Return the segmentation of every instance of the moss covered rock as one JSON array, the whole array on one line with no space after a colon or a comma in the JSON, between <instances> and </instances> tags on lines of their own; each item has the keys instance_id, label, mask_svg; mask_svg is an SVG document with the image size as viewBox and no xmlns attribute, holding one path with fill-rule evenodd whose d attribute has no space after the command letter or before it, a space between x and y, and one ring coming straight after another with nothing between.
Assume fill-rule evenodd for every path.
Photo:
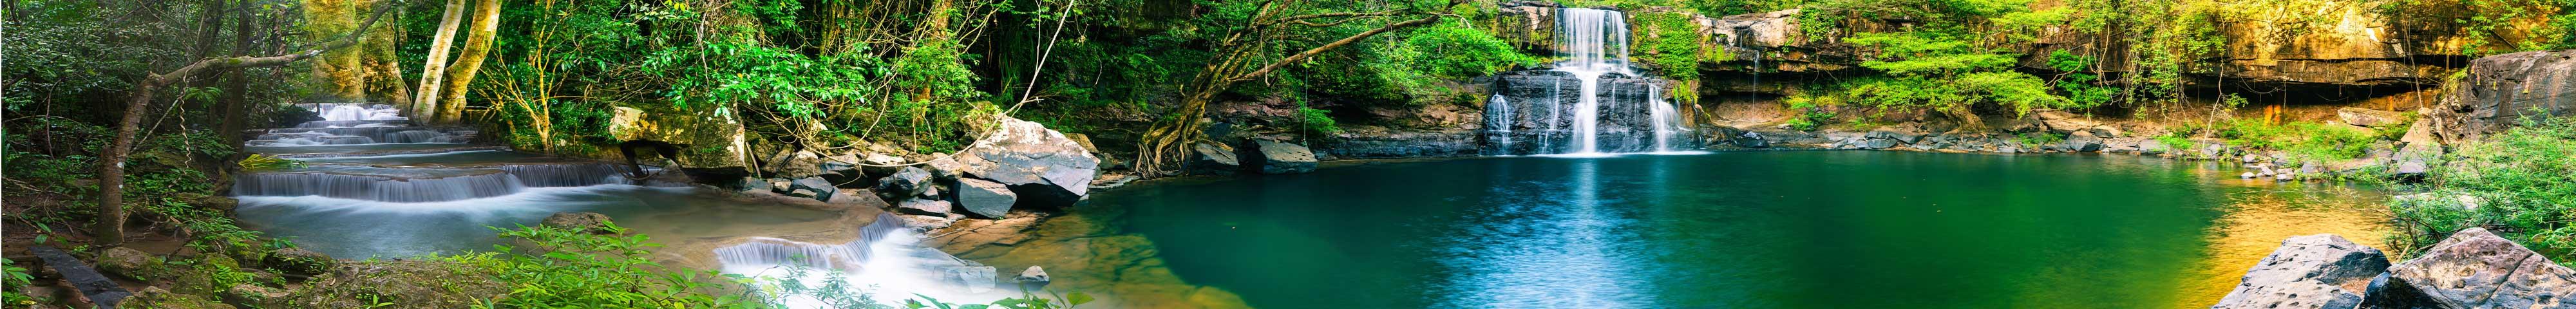
<instances>
[{"instance_id":1,"label":"moss covered rock","mask_svg":"<svg viewBox=\"0 0 2576 309\"><path fill-rule=\"evenodd\" d=\"M154 309L232 309L234 306L215 301L205 296L177 293L156 287L148 287L117 303L115 308L124 309L132 308L137 309L149 308Z\"/></svg>"},{"instance_id":2,"label":"moss covered rock","mask_svg":"<svg viewBox=\"0 0 2576 309\"><path fill-rule=\"evenodd\" d=\"M320 276L289 292L278 303L287 308L366 308L381 304L388 308L466 308L490 298L508 294L507 287L494 279L497 275L488 270L451 262L410 260L398 261L354 262L341 270Z\"/></svg>"},{"instance_id":3,"label":"moss covered rock","mask_svg":"<svg viewBox=\"0 0 2576 309\"><path fill-rule=\"evenodd\" d=\"M163 265L161 259L151 254L134 249L122 247L104 249L94 259L98 269L108 273L138 280L147 280L158 274Z\"/></svg>"},{"instance_id":4,"label":"moss covered rock","mask_svg":"<svg viewBox=\"0 0 2576 309\"><path fill-rule=\"evenodd\" d=\"M339 261L325 254L299 248L283 248L268 253L265 265L288 275L312 276L329 272Z\"/></svg>"}]
</instances>

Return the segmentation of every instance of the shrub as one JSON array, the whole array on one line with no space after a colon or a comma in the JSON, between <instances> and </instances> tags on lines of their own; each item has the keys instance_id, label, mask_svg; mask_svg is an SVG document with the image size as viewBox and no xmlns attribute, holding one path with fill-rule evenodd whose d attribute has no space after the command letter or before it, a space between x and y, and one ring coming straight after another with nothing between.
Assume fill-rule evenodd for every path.
<instances>
[{"instance_id":1,"label":"shrub","mask_svg":"<svg viewBox=\"0 0 2576 309\"><path fill-rule=\"evenodd\" d=\"M2255 149L2284 151L2298 159L2331 160L2343 160L2361 157L2377 138L2376 133L2365 129L2340 128L2312 122L2294 122L2286 124L2275 124L2259 121L2238 120L2229 123L2219 129L2219 136L2232 145Z\"/></svg>"},{"instance_id":2,"label":"shrub","mask_svg":"<svg viewBox=\"0 0 2576 309\"><path fill-rule=\"evenodd\" d=\"M2413 249L2425 248L2456 231L2472 227L2482 227L2519 242L2563 264L2576 265L2576 185L2576 161L2576 120L2560 119L2533 122L2510 130L2487 141L2463 145L2435 175L2439 188L2427 195L2434 198L2401 199L2391 203L2392 213L2402 230L2392 242ZM2468 202L2457 196L2468 196ZM2464 207L2475 202L2477 207Z\"/></svg>"}]
</instances>

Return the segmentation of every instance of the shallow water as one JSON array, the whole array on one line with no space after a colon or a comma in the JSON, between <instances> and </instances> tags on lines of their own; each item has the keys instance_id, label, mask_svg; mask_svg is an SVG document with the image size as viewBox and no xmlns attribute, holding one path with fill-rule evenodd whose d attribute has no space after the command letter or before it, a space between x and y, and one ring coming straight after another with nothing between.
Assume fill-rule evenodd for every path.
<instances>
[{"instance_id":1,"label":"shallow water","mask_svg":"<svg viewBox=\"0 0 2576 309\"><path fill-rule=\"evenodd\" d=\"M1249 306L1267 308L1570 308L1792 308L2205 307L2234 286L2236 277L2287 236L2334 232L2368 245L2385 230L2366 209L2383 197L2365 188L2231 180L2234 171L2211 164L2132 156L2056 155L2030 156L1841 151L1765 151L1673 156L1636 155L1605 158L1487 158L1347 166L1298 175L1247 176L1229 180L1146 183L1096 194L1083 211L1106 214L1090 223L1144 236L1160 263L1147 263L1188 283L1231 292ZM1062 271L1126 273L1115 269L1068 269Z\"/></svg>"}]
</instances>

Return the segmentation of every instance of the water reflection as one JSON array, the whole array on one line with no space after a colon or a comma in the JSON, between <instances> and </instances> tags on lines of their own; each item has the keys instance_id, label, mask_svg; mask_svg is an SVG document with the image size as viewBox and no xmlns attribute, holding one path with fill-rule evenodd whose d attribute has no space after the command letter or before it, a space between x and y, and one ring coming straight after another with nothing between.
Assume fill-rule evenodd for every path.
<instances>
[{"instance_id":1,"label":"water reflection","mask_svg":"<svg viewBox=\"0 0 2576 309\"><path fill-rule=\"evenodd\" d=\"M2296 236L2330 233L2341 236L2355 243L2382 249L2389 231L2384 215L2375 212L2385 199L2384 194L2368 190L2343 187L2314 187L2291 185L2278 189L2241 192L2231 195L2229 210L2206 231L2207 255L2192 275L2200 280L2185 285L2178 298L2186 301L2176 303L2176 308L2205 308L2223 297L2239 283L2242 274L2271 253L2283 240Z\"/></svg>"},{"instance_id":2,"label":"water reflection","mask_svg":"<svg viewBox=\"0 0 2576 309\"><path fill-rule=\"evenodd\" d=\"M1623 308L1642 307L1653 298L1641 294L1640 281L1634 278L1635 252L1632 248L1634 235L1618 230L1632 221L1606 210L1620 201L1602 199L1599 161L1583 160L1570 164L1571 174L1564 182L1511 182L1512 178L1495 179L1498 189L1490 192L1502 198L1492 203L1495 207L1460 218L1474 221L1461 225L1462 233L1446 236L1439 263L1454 275L1436 286L1439 307L1523 308Z\"/></svg>"}]
</instances>

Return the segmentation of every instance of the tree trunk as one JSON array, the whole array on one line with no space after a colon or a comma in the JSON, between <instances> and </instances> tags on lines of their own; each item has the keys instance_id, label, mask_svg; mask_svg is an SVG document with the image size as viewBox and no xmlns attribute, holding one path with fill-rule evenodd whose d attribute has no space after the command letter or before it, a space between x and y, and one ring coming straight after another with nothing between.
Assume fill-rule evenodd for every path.
<instances>
[{"instance_id":1,"label":"tree trunk","mask_svg":"<svg viewBox=\"0 0 2576 309\"><path fill-rule=\"evenodd\" d=\"M1252 19L1254 26L1231 35L1220 46L1221 52L1189 87L1184 88L1187 94L1174 114L1149 129L1140 141L1138 159L1135 163L1140 174L1146 177L1160 176L1185 159L1189 145L1199 139L1199 121L1208 106L1217 96L1236 84L1257 79L1288 65L1296 64L1331 50L1350 45L1377 35L1405 28L1432 24L1442 19L1442 15L1430 15L1422 18L1391 23L1381 27L1349 36L1273 61L1250 72L1236 73L1258 60L1258 50L1280 33L1278 28L1292 23L1311 24L1302 20L1341 17L1384 16L1394 11L1370 13L1327 13L1271 18L1280 8L1267 6Z\"/></svg>"},{"instance_id":2,"label":"tree trunk","mask_svg":"<svg viewBox=\"0 0 2576 309\"><path fill-rule=\"evenodd\" d=\"M464 12L465 0L448 0L440 25L435 32L425 60L420 83L413 99L415 107L411 109L412 117L422 121L436 121L436 114L440 109L437 105L440 98L439 94L443 87L442 81L446 76L445 67L454 36Z\"/></svg>"},{"instance_id":3,"label":"tree trunk","mask_svg":"<svg viewBox=\"0 0 2576 309\"><path fill-rule=\"evenodd\" d=\"M473 81L490 49L497 25L501 2L496 0L479 0L475 7L473 25L468 34L466 44L447 73L445 89L441 93L437 121L448 123L462 122L461 114L467 104L464 100L468 85Z\"/></svg>"},{"instance_id":4,"label":"tree trunk","mask_svg":"<svg viewBox=\"0 0 2576 309\"><path fill-rule=\"evenodd\" d=\"M151 74L139 80L129 96L124 113L118 124L117 133L109 144L101 151L98 178L101 200L93 229L94 244L106 246L121 244L123 240L123 227L126 217L123 205L124 162L129 156L142 119L158 89L203 73L232 70L241 68L279 66L316 57L327 51L348 47L368 27L376 23L395 4L390 4L380 8L354 32L329 41L317 48L294 54L264 57L231 57L199 60L165 74Z\"/></svg>"}]
</instances>

